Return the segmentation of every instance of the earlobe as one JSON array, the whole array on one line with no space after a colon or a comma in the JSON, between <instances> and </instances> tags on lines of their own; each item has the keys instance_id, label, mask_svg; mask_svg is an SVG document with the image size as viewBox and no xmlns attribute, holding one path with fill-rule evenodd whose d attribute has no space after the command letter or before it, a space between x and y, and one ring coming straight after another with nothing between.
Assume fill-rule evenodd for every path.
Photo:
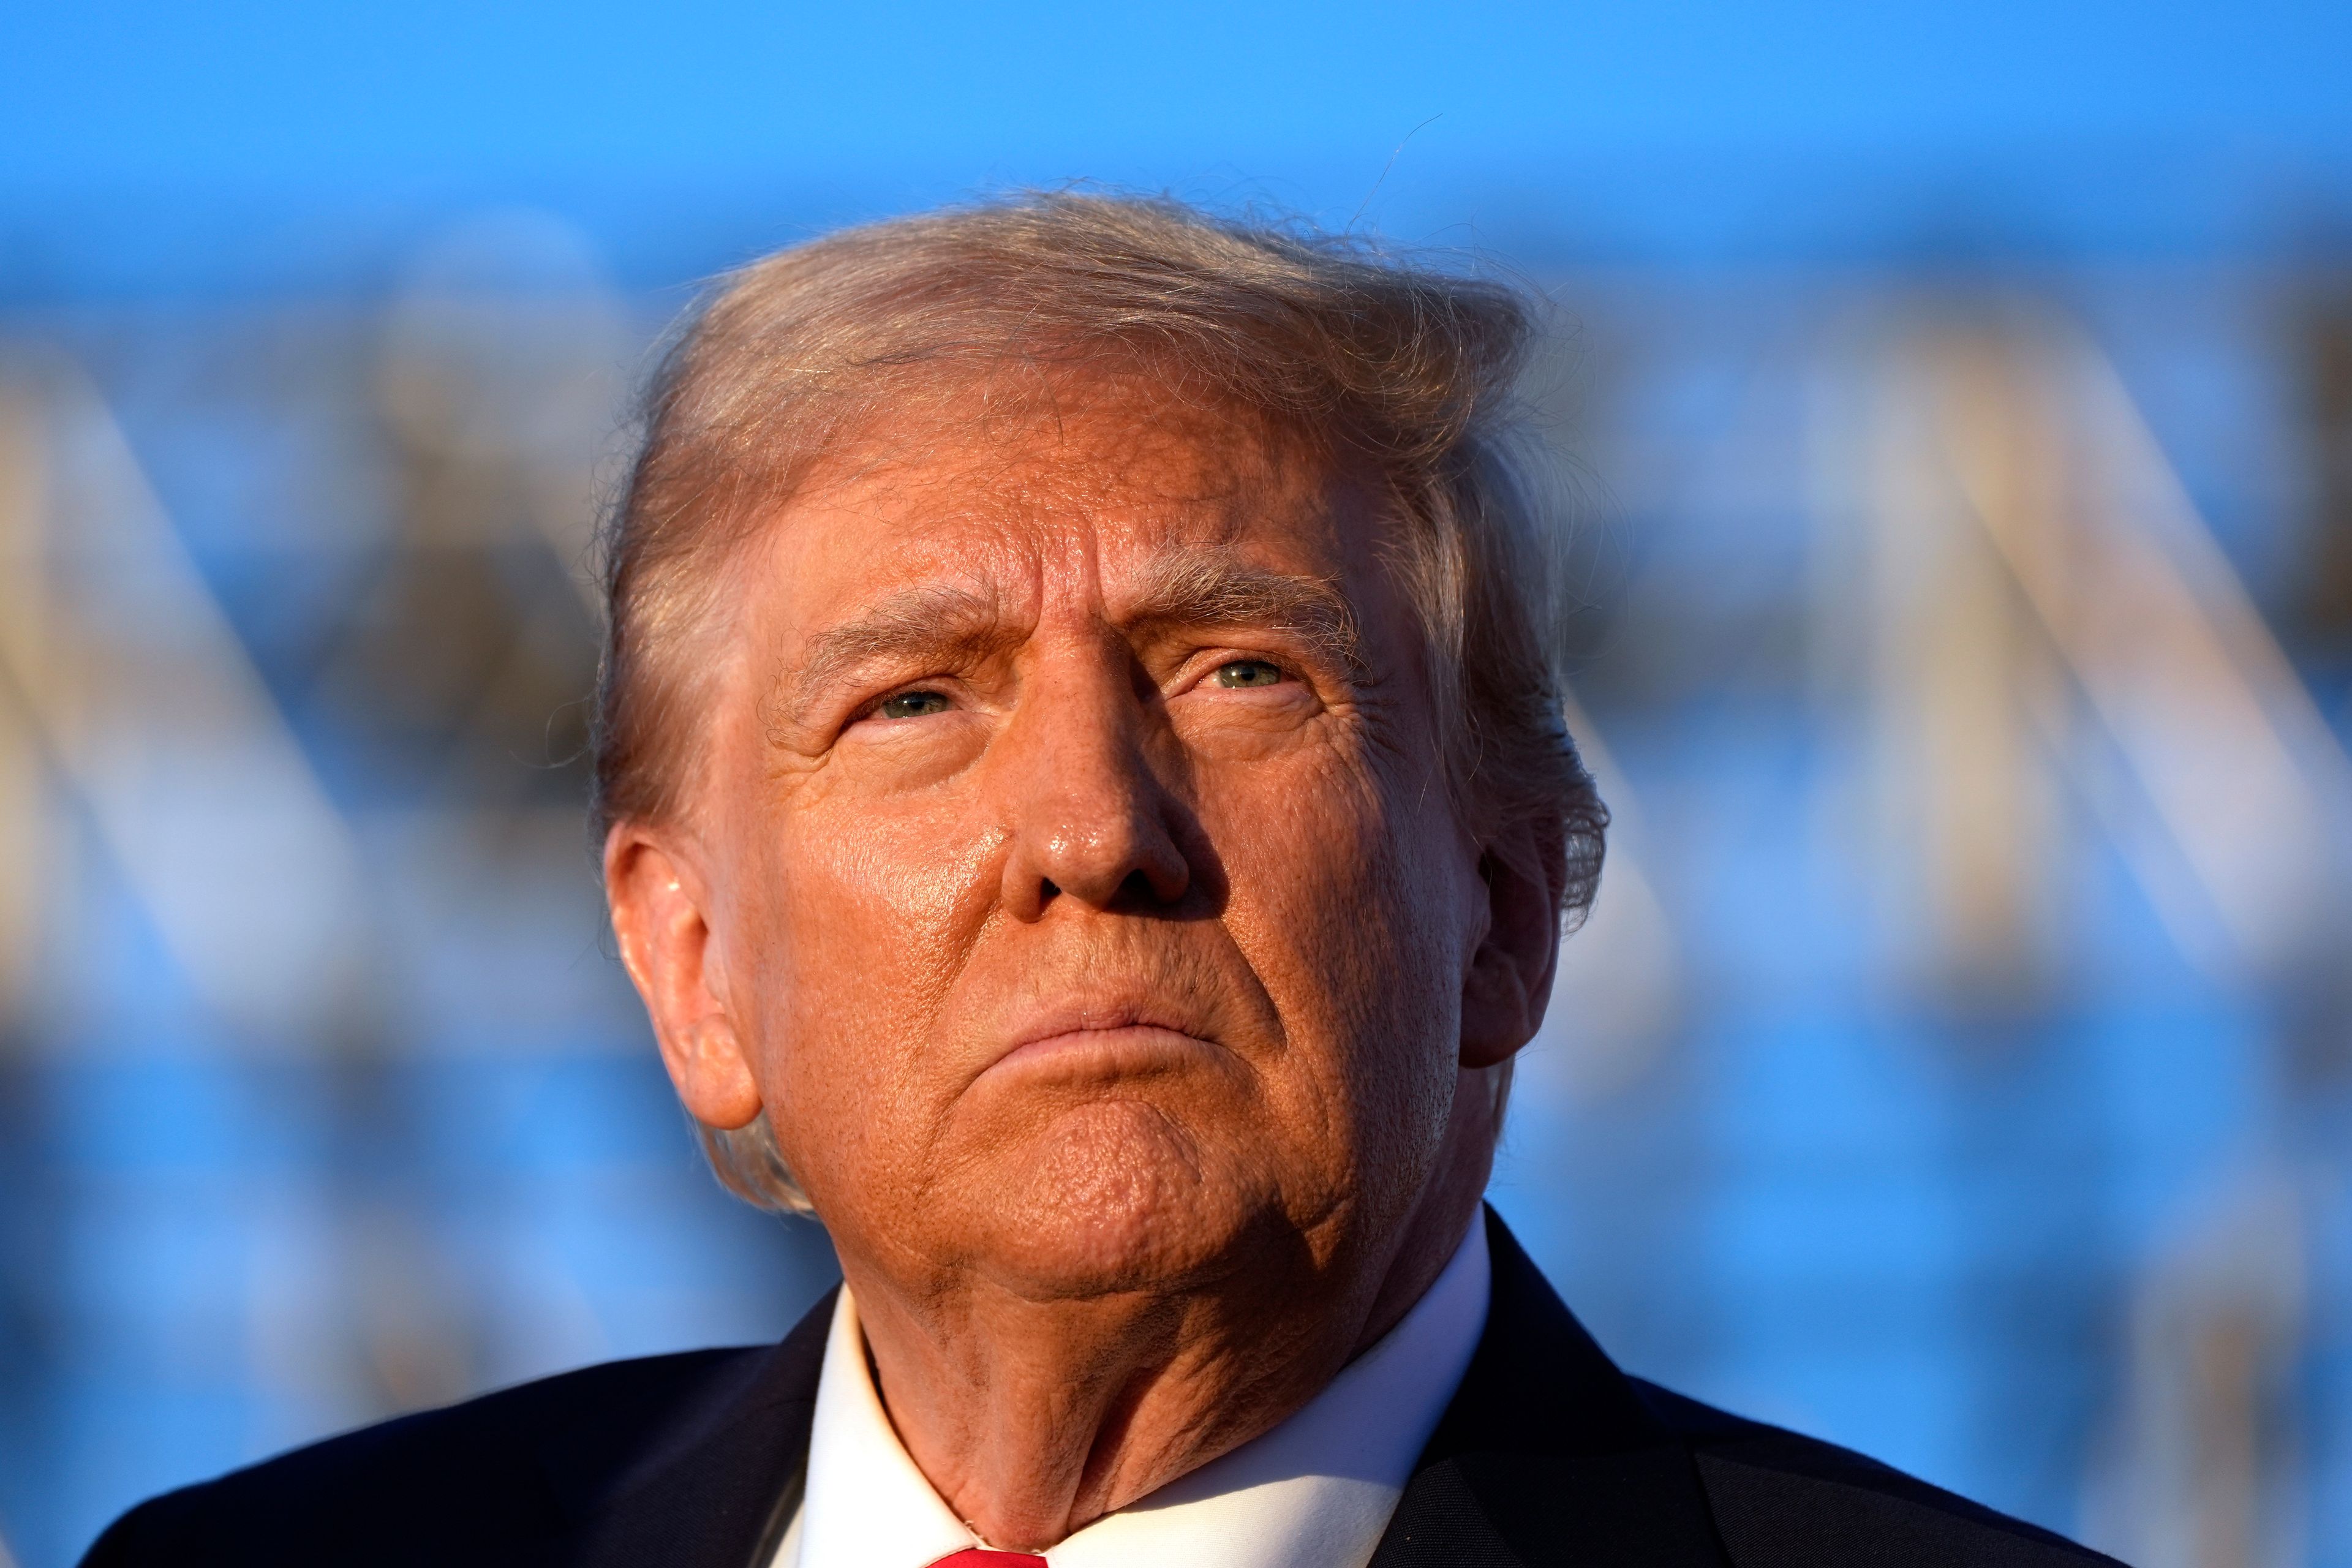
<instances>
[{"instance_id":1,"label":"earlobe","mask_svg":"<svg viewBox=\"0 0 2352 1568\"><path fill-rule=\"evenodd\" d=\"M616 823L604 847L604 871L609 907L622 961L646 1007L666 1068L688 1111L706 1125L725 1129L744 1126L759 1114L762 1103L746 1046L730 1013L710 914L709 890L682 847L642 823Z\"/></svg>"},{"instance_id":2,"label":"earlobe","mask_svg":"<svg viewBox=\"0 0 2352 1568\"><path fill-rule=\"evenodd\" d=\"M1562 879L1555 868L1556 856L1544 856L1534 843L1512 847L1524 852L1507 855L1491 846L1479 863L1488 903L1488 929L1471 962L1463 990L1460 1062L1469 1069L1490 1068L1507 1061L1532 1038L1543 1021L1557 965Z\"/></svg>"},{"instance_id":3,"label":"earlobe","mask_svg":"<svg viewBox=\"0 0 2352 1568\"><path fill-rule=\"evenodd\" d=\"M675 1051L665 1042L662 1054L685 1106L699 1122L724 1131L746 1126L761 1112L762 1100L740 1037L723 1017L714 1016L689 1039L682 1051Z\"/></svg>"}]
</instances>

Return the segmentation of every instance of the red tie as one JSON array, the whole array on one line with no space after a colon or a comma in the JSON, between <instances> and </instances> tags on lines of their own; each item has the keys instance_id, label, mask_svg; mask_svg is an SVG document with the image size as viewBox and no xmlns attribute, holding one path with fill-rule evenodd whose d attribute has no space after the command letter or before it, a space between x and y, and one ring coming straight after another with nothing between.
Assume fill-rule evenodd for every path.
<instances>
[{"instance_id":1,"label":"red tie","mask_svg":"<svg viewBox=\"0 0 2352 1568\"><path fill-rule=\"evenodd\" d=\"M1047 1568L1047 1560L1042 1556L1024 1553L1000 1552L979 1548L970 1548L954 1552L937 1560L928 1568Z\"/></svg>"}]
</instances>

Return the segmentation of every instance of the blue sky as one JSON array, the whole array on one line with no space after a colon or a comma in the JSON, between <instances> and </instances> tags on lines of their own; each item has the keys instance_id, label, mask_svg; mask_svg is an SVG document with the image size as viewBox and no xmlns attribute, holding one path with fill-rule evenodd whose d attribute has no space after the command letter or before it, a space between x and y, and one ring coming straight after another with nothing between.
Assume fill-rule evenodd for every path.
<instances>
[{"instance_id":1,"label":"blue sky","mask_svg":"<svg viewBox=\"0 0 2352 1568\"><path fill-rule=\"evenodd\" d=\"M656 275L785 226L890 210L989 185L1088 177L1221 199L1257 195L1343 222L1358 212L1417 237L1467 228L1504 247L1654 258L1883 247L1958 224L1998 247L2126 247L2270 244L2352 205L2352 5L2052 3L1740 5L1689 0L1608 5L1107 5L445 4L6 4L0 15L0 274L38 292L228 280L354 265L374 241L452 207L517 202L564 210L608 242L624 268Z\"/></svg>"}]
</instances>

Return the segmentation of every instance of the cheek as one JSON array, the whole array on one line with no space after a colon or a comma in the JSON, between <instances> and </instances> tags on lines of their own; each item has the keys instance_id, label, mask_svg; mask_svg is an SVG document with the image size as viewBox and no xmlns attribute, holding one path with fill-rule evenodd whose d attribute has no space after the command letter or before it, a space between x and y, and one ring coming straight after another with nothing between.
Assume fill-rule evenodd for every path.
<instances>
[{"instance_id":1,"label":"cheek","mask_svg":"<svg viewBox=\"0 0 2352 1568\"><path fill-rule=\"evenodd\" d=\"M1449 813L1423 798L1434 791L1400 784L1335 749L1287 767L1248 770L1229 783L1211 769L1204 777L1203 820L1233 882L1233 911L1275 944L1313 953L1336 968L1331 977L1363 981L1354 991L1367 996L1401 991L1393 965L1403 952L1414 955L1415 970L1452 966L1466 914L1454 862L1459 857Z\"/></svg>"},{"instance_id":2,"label":"cheek","mask_svg":"<svg viewBox=\"0 0 2352 1568\"><path fill-rule=\"evenodd\" d=\"M1450 813L1342 757L1327 757L1309 769L1263 775L1250 787L1208 793L1203 819L1225 862L1231 884L1227 925L1275 1001L1300 1070L1299 1089L1354 1123L1356 1142L1389 1150L1433 1141L1444 1129L1458 1058L1460 1003L1468 931Z\"/></svg>"},{"instance_id":3,"label":"cheek","mask_svg":"<svg viewBox=\"0 0 2352 1568\"><path fill-rule=\"evenodd\" d=\"M920 1108L905 1105L923 1079L914 1068L984 914L992 843L949 811L898 806L779 810L762 827L758 885L746 901L759 905L750 961L753 1047L761 1088L785 1149L822 1184L821 1168L858 1164L923 1119Z\"/></svg>"}]
</instances>

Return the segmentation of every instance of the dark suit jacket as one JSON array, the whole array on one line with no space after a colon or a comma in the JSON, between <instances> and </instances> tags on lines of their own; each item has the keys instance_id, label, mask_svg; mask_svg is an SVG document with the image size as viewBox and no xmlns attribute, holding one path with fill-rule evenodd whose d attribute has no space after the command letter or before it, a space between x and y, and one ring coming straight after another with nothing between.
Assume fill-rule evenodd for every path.
<instances>
[{"instance_id":1,"label":"dark suit jacket","mask_svg":"<svg viewBox=\"0 0 2352 1568\"><path fill-rule=\"evenodd\" d=\"M799 1500L831 1297L774 1347L693 1352L600 1365L361 1430L143 1503L115 1523L87 1554L85 1568L430 1565L434 1568L762 1568ZM1486 1218L1494 1270L1490 1316L1470 1368L1403 1493L1372 1566L1604 1564L1818 1568L1845 1563L2046 1567L2111 1561L1847 1451L1717 1411L1623 1374L1605 1357L1490 1210Z\"/></svg>"}]
</instances>

